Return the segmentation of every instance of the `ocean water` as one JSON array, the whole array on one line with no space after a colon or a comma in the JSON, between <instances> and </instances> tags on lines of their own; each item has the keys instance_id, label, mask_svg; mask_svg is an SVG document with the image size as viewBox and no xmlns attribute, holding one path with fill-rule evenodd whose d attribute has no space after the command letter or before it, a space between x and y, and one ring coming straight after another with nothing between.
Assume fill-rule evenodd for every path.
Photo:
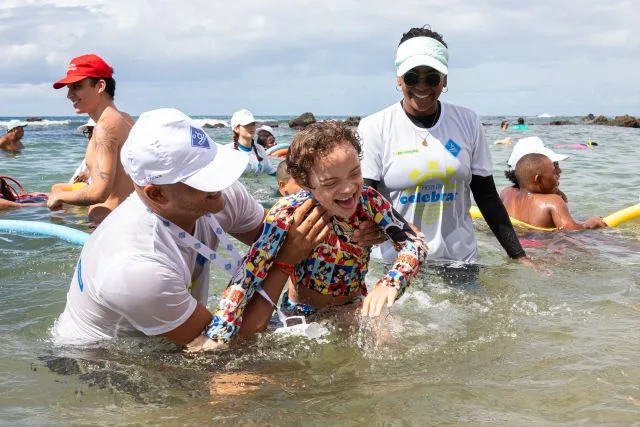
<instances>
[{"instance_id":1,"label":"ocean water","mask_svg":"<svg viewBox=\"0 0 640 427\"><path fill-rule=\"evenodd\" d=\"M291 425L638 425L640 415L640 221L630 222L611 230L526 235L544 243L527 251L544 271L538 272L507 259L485 223L476 223L481 267L471 285L427 269L381 322L363 322L353 311L340 311L318 321L329 332L317 340L268 332L218 354L186 355L160 340L124 340L93 348L59 348L49 341L49 329L64 306L66 294L80 248L51 238L0 233L0 425ZM491 147L498 189L508 185L502 173L512 148L492 143L504 137L541 136L547 143L572 144L595 140L600 146L587 150L557 149L572 156L562 164L561 188L567 193L574 217L609 214L640 201L640 130L586 125L575 118L576 125L548 126L549 118L531 118L530 131L500 131L500 117L484 117L485 131ZM15 177L30 191L48 191L52 183L66 181L82 158L86 141L74 129L85 121L80 117L49 118L26 128L25 151L13 157L0 152L0 174ZM0 213L0 219L45 221L88 230L82 207L53 213L42 207ZM242 177L250 192L267 207L275 201L274 177ZM223 274L215 271L211 281L211 306L227 282ZM275 131L279 142L289 141L293 133L285 124L286 117L261 117L284 122ZM225 144L231 139L229 129L208 129L214 139ZM383 266L372 263L370 281L383 273ZM203 122L228 121L228 117L200 117ZM10 118L0 118L0 129Z\"/></svg>"}]
</instances>

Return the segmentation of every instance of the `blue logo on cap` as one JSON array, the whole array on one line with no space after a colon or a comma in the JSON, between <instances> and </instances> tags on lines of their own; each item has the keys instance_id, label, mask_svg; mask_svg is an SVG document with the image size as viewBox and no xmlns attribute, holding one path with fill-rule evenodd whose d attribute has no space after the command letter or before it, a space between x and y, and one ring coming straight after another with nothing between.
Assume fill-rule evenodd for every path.
<instances>
[{"instance_id":1,"label":"blue logo on cap","mask_svg":"<svg viewBox=\"0 0 640 427\"><path fill-rule=\"evenodd\" d=\"M192 147L203 148L210 149L209 140L208 136L206 134L203 130L192 127L190 127L191 133L191 143Z\"/></svg>"},{"instance_id":2,"label":"blue logo on cap","mask_svg":"<svg viewBox=\"0 0 640 427\"><path fill-rule=\"evenodd\" d=\"M450 152L454 157L457 157L461 150L460 146L457 143L451 139L449 139L445 146L446 150Z\"/></svg>"}]
</instances>

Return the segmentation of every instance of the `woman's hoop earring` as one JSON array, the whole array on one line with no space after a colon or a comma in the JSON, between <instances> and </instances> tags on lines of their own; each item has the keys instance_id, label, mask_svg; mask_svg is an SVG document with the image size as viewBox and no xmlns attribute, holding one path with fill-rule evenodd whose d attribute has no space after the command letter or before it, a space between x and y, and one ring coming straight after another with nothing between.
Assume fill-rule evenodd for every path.
<instances>
[{"instance_id":1,"label":"woman's hoop earring","mask_svg":"<svg viewBox=\"0 0 640 427\"><path fill-rule=\"evenodd\" d=\"M447 93L448 91L448 86L445 86L442 92L443 93Z\"/></svg>"}]
</instances>

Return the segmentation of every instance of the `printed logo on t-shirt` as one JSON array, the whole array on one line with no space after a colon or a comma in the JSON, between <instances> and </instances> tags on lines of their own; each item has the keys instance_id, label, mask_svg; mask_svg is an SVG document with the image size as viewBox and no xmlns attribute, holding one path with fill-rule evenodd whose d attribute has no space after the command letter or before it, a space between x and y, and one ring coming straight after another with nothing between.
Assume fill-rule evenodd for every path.
<instances>
[{"instance_id":1,"label":"printed logo on t-shirt","mask_svg":"<svg viewBox=\"0 0 640 427\"><path fill-rule=\"evenodd\" d=\"M402 150L399 150L393 153L393 156L398 157L400 156L414 154L419 153L419 150L417 149L406 149Z\"/></svg>"},{"instance_id":2,"label":"printed logo on t-shirt","mask_svg":"<svg viewBox=\"0 0 640 427\"><path fill-rule=\"evenodd\" d=\"M191 146L198 148L206 148L210 150L209 139L205 132L200 129L195 128L190 126L191 132Z\"/></svg>"},{"instance_id":3,"label":"printed logo on t-shirt","mask_svg":"<svg viewBox=\"0 0 640 427\"><path fill-rule=\"evenodd\" d=\"M450 152L454 157L457 157L461 150L460 146L454 141L450 138L445 146L446 150Z\"/></svg>"}]
</instances>

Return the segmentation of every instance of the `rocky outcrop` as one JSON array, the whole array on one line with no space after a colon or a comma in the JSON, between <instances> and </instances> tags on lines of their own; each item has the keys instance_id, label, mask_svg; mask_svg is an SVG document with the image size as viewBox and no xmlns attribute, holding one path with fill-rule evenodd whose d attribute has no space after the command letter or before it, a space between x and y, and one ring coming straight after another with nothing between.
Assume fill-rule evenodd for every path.
<instances>
[{"instance_id":1,"label":"rocky outcrop","mask_svg":"<svg viewBox=\"0 0 640 427\"><path fill-rule=\"evenodd\" d=\"M274 120L269 120L261 121L263 120L259 120L257 121L258 125L264 125L272 127L279 127L279 122Z\"/></svg>"},{"instance_id":2,"label":"rocky outcrop","mask_svg":"<svg viewBox=\"0 0 640 427\"><path fill-rule=\"evenodd\" d=\"M308 125L317 122L312 112L306 112L288 122L290 128L295 128L300 129L305 127Z\"/></svg>"},{"instance_id":3,"label":"rocky outcrop","mask_svg":"<svg viewBox=\"0 0 640 427\"><path fill-rule=\"evenodd\" d=\"M344 125L353 127L357 127L359 125L361 118L360 116L349 116L348 118L343 121Z\"/></svg>"},{"instance_id":4,"label":"rocky outcrop","mask_svg":"<svg viewBox=\"0 0 640 427\"><path fill-rule=\"evenodd\" d=\"M612 121L611 125L615 126L626 127L636 128L640 128L640 118L636 118L632 116L628 115L624 115L622 116L618 116Z\"/></svg>"},{"instance_id":5,"label":"rocky outcrop","mask_svg":"<svg viewBox=\"0 0 640 427\"><path fill-rule=\"evenodd\" d=\"M24 120L27 122L39 122L43 121L43 119L42 117L34 116L32 117L28 117Z\"/></svg>"},{"instance_id":6,"label":"rocky outcrop","mask_svg":"<svg viewBox=\"0 0 640 427\"><path fill-rule=\"evenodd\" d=\"M206 123L201 127L206 128L225 128L226 126L222 123L218 123L212 124Z\"/></svg>"},{"instance_id":7,"label":"rocky outcrop","mask_svg":"<svg viewBox=\"0 0 640 427\"><path fill-rule=\"evenodd\" d=\"M590 113L587 116L583 117L582 121L592 121L596 118L594 114Z\"/></svg>"},{"instance_id":8,"label":"rocky outcrop","mask_svg":"<svg viewBox=\"0 0 640 427\"><path fill-rule=\"evenodd\" d=\"M604 125L608 125L609 123L609 119L605 116L601 115L596 117L595 117L592 122L594 124Z\"/></svg>"},{"instance_id":9,"label":"rocky outcrop","mask_svg":"<svg viewBox=\"0 0 640 427\"><path fill-rule=\"evenodd\" d=\"M575 124L574 122L567 120L553 120L549 122L549 125L571 125Z\"/></svg>"}]
</instances>

